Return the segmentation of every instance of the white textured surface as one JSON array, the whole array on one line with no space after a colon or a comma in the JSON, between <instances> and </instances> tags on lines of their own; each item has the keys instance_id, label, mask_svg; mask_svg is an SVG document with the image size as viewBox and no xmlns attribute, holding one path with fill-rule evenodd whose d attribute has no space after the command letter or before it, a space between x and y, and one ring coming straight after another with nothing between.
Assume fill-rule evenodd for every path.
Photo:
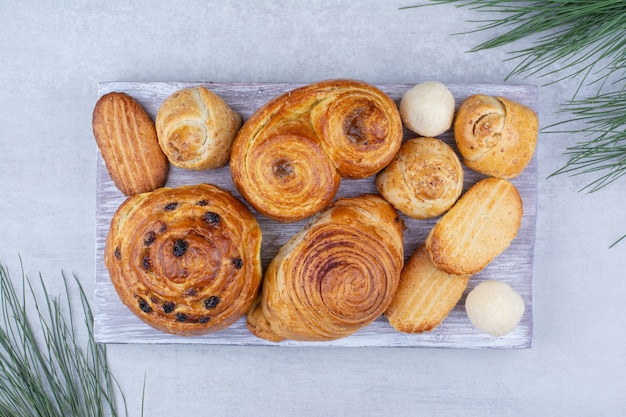
<instances>
[{"instance_id":1,"label":"white textured surface","mask_svg":"<svg viewBox=\"0 0 626 417\"><path fill-rule=\"evenodd\" d=\"M60 271L74 272L91 294L95 286L96 145L91 134L91 113L102 81L310 82L333 77L352 77L375 83L409 84L434 79L447 83L502 83L515 62L503 63L507 49L469 54L467 50L489 37L485 32L456 37L451 34L475 28L464 20L485 17L466 10L444 5L399 11L399 7L423 1L224 1L54 2L0 2L0 177L0 232L3 237L0 258L19 277L19 254L29 276L41 271L52 292L61 292ZM547 177L567 160L562 151L582 138L551 133L542 136L537 150L538 190L533 299L533 345L531 349L503 350L404 348L300 347L296 349L256 346L109 344L109 361L126 395L131 417L139 414L144 374L146 378L146 415L292 416L439 415L451 416L524 415L613 416L626 414L626 348L626 243L609 250L607 246L626 232L625 200L626 180L590 196L578 192L590 177ZM539 111L542 128L559 120L558 105L571 97L578 83L565 81L539 89ZM555 78L511 78L510 83L541 84ZM517 48L531 45L526 39Z\"/></svg>"}]
</instances>

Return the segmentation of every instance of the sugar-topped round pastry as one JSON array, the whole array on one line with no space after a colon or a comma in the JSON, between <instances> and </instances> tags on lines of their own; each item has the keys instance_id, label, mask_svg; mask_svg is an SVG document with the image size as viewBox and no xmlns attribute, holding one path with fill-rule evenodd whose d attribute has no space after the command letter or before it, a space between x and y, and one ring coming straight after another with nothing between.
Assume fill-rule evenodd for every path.
<instances>
[{"instance_id":1,"label":"sugar-topped round pastry","mask_svg":"<svg viewBox=\"0 0 626 417\"><path fill-rule=\"evenodd\" d=\"M399 151L391 162L376 178L376 185L381 195L397 209L408 216L417 219L423 219L435 217L447 211L457 200L460 196L463 188L463 168L458 157L452 148L444 142L435 138L415 138L405 141Z\"/></svg>"},{"instance_id":2,"label":"sugar-topped round pastry","mask_svg":"<svg viewBox=\"0 0 626 417\"><path fill-rule=\"evenodd\" d=\"M121 205L113 216L104 251L105 261L112 282L122 302L142 320L154 328L170 333L182 335L195 335L215 332L230 326L248 310L260 286L262 270L260 256L261 230L255 218L246 206L228 192L210 184L201 184L159 189L131 197Z\"/></svg>"}]
</instances>

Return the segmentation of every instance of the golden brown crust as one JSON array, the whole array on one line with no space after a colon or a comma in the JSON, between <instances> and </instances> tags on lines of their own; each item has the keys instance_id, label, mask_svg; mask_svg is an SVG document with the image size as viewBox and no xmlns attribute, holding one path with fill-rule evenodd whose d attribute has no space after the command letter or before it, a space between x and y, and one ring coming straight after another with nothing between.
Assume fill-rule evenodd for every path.
<instances>
[{"instance_id":1,"label":"golden brown crust","mask_svg":"<svg viewBox=\"0 0 626 417\"><path fill-rule=\"evenodd\" d=\"M276 334L272 329L271 323L267 319L263 313L262 302L261 303L262 297L259 295L247 313L246 320L247 327L251 333L260 338L273 342L279 342L285 340L285 338Z\"/></svg>"},{"instance_id":2,"label":"golden brown crust","mask_svg":"<svg viewBox=\"0 0 626 417\"><path fill-rule=\"evenodd\" d=\"M461 194L463 187L463 168L459 159L453 149L442 141L435 138L416 138L405 141L392 162L376 177L376 186L381 195L397 209L410 217L420 219L430 218L440 215L446 211L454 204Z\"/></svg>"},{"instance_id":3,"label":"golden brown crust","mask_svg":"<svg viewBox=\"0 0 626 417\"><path fill-rule=\"evenodd\" d=\"M385 311L396 291L403 262L403 222L391 205L376 195L369 194L358 197L340 199L316 217L282 247L265 272L261 296L261 318L257 307L248 313L249 329L260 338L269 333L278 338L306 341L321 341L332 340L347 336L370 323Z\"/></svg>"},{"instance_id":4,"label":"golden brown crust","mask_svg":"<svg viewBox=\"0 0 626 417\"><path fill-rule=\"evenodd\" d=\"M122 302L143 321L162 331L182 335L206 334L226 328L246 313L257 295L262 274L260 257L261 231L256 220L244 204L227 192L208 184L161 189L129 198L118 209L113 217L105 248L105 264L109 271L111 280Z\"/></svg>"},{"instance_id":5,"label":"golden brown crust","mask_svg":"<svg viewBox=\"0 0 626 417\"><path fill-rule=\"evenodd\" d=\"M138 102L126 93L113 92L103 95L97 102L93 112L92 123L93 133L97 144L111 178L116 186L124 195L129 196L154 190L166 184L169 168L167 160L158 144L155 127L149 116Z\"/></svg>"},{"instance_id":6,"label":"golden brown crust","mask_svg":"<svg viewBox=\"0 0 626 417\"><path fill-rule=\"evenodd\" d=\"M469 168L489 176L508 179L518 176L526 167L532 159L536 146L538 134L538 119L536 113L529 108L521 104L502 97L493 97L485 95L473 95L464 100L457 112L454 124L455 141L465 163Z\"/></svg>"},{"instance_id":7,"label":"golden brown crust","mask_svg":"<svg viewBox=\"0 0 626 417\"><path fill-rule=\"evenodd\" d=\"M400 147L402 139L402 123L395 103L380 90L368 84L350 80L330 80L301 87L273 99L255 112L238 133L233 146L230 163L232 178L237 189L256 210L268 217L281 222L293 222L309 217L329 205L338 190L341 177L362 178L375 174L388 164Z\"/></svg>"},{"instance_id":8,"label":"golden brown crust","mask_svg":"<svg viewBox=\"0 0 626 417\"><path fill-rule=\"evenodd\" d=\"M447 213L440 218L426 238L425 247L434 264L440 269L448 273L458 275L472 275L480 271L491 261L508 247L517 234L520 226L523 213L522 201L519 192L512 183L507 180L489 177L482 180L472 186Z\"/></svg>"},{"instance_id":9,"label":"golden brown crust","mask_svg":"<svg viewBox=\"0 0 626 417\"><path fill-rule=\"evenodd\" d=\"M205 87L198 86L182 89L172 94L164 101L158 111L156 119L156 128L160 145L169 160L173 165L183 168L195 170L200 170L216 168L223 166L228 162L233 140L242 123L241 116L227 105L222 98Z\"/></svg>"},{"instance_id":10,"label":"golden brown crust","mask_svg":"<svg viewBox=\"0 0 626 417\"><path fill-rule=\"evenodd\" d=\"M392 302L385 314L391 325L398 331L410 333L418 333L431 331L441 324L458 302L467 286L470 276L464 276L449 274L438 269L432 262L423 245L412 254L402 271L399 287L395 294Z\"/></svg>"}]
</instances>

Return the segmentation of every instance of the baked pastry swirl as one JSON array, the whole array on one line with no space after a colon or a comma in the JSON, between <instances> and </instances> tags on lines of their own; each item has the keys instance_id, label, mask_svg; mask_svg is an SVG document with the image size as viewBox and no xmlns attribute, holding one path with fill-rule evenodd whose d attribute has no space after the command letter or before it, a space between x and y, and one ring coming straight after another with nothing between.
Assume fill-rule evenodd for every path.
<instances>
[{"instance_id":1,"label":"baked pastry swirl","mask_svg":"<svg viewBox=\"0 0 626 417\"><path fill-rule=\"evenodd\" d=\"M173 165L186 169L199 170L217 168L225 165L229 159L233 140L242 123L241 116L227 105L222 98L203 86L196 86L187 88L177 91L165 99L158 111L155 122L159 144L166 156Z\"/></svg>"},{"instance_id":2,"label":"baked pastry swirl","mask_svg":"<svg viewBox=\"0 0 626 417\"><path fill-rule=\"evenodd\" d=\"M272 341L287 339L302 341L326 341L348 336L375 320L386 310L397 288L403 263L403 222L393 207L378 195L367 194L357 197L339 199L289 240L279 251L265 272L260 298L248 313L247 318L248 327L253 334Z\"/></svg>"},{"instance_id":3,"label":"baked pastry swirl","mask_svg":"<svg viewBox=\"0 0 626 417\"><path fill-rule=\"evenodd\" d=\"M200 184L161 189L129 198L118 209L112 219L104 253L106 266L113 284L122 302L144 322L162 331L180 335L193 335L210 333L226 328L244 315L257 295L262 276L260 254L262 234L257 221L244 204L227 192L210 184Z\"/></svg>"},{"instance_id":4,"label":"baked pastry swirl","mask_svg":"<svg viewBox=\"0 0 626 417\"><path fill-rule=\"evenodd\" d=\"M389 163L401 145L403 132L401 119L396 104L380 90L366 83L350 80L329 80L298 88L273 99L257 110L244 125L235 138L231 155L230 168L234 184L246 200L259 212L268 217L281 222L292 222L307 218L327 206L336 194L341 178L365 178L378 172Z\"/></svg>"},{"instance_id":5,"label":"baked pastry swirl","mask_svg":"<svg viewBox=\"0 0 626 417\"><path fill-rule=\"evenodd\" d=\"M461 194L463 187L463 168L459 159L451 147L439 139L423 137L410 139L403 143L398 153L389 165L379 173L376 179L376 186L381 195L397 209L408 216L417 219L423 219L435 217L445 212L454 204Z\"/></svg>"},{"instance_id":6,"label":"baked pastry swirl","mask_svg":"<svg viewBox=\"0 0 626 417\"><path fill-rule=\"evenodd\" d=\"M454 124L455 141L466 165L470 168L478 172L489 176L508 179L518 176L530 162L534 154L538 136L538 119L536 113L528 107L503 97L495 97L477 94L466 98L458 109Z\"/></svg>"}]
</instances>

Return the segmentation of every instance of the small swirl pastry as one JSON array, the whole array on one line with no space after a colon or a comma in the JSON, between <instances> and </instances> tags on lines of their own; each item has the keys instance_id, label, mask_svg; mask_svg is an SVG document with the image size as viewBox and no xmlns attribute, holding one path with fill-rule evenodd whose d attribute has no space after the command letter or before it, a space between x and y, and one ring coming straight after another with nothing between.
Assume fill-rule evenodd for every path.
<instances>
[{"instance_id":1,"label":"small swirl pastry","mask_svg":"<svg viewBox=\"0 0 626 417\"><path fill-rule=\"evenodd\" d=\"M124 195L129 196L154 190L165 185L169 170L168 160L160 148L157 139L157 135L154 124L142 106L132 97L127 94L119 92L111 92L100 97L95 106L92 117L92 126L95 139L108 171L113 182Z\"/></svg>"},{"instance_id":2,"label":"small swirl pastry","mask_svg":"<svg viewBox=\"0 0 626 417\"><path fill-rule=\"evenodd\" d=\"M198 86L180 90L169 96L162 104L157 113L155 122L159 144L170 162L177 167L194 170L202 170L216 168L223 166L228 162L233 140L242 123L241 116L227 105L221 97L202 86Z\"/></svg>"},{"instance_id":3,"label":"small swirl pastry","mask_svg":"<svg viewBox=\"0 0 626 417\"><path fill-rule=\"evenodd\" d=\"M450 274L461 275L472 275L478 273L507 248L517 235L523 217L523 202L517 189L509 180L489 177L479 181L467 190L452 208L440 218L428 234L424 244L426 251L437 268Z\"/></svg>"},{"instance_id":4,"label":"small swirl pastry","mask_svg":"<svg viewBox=\"0 0 626 417\"><path fill-rule=\"evenodd\" d=\"M372 322L386 310L397 288L403 263L403 222L391 205L379 196L370 194L357 197L339 199L316 217L281 248L268 267L264 276L260 298L247 314L247 324L251 332L259 337L274 341L286 339L301 341L326 341L346 337Z\"/></svg>"},{"instance_id":5,"label":"small swirl pastry","mask_svg":"<svg viewBox=\"0 0 626 417\"><path fill-rule=\"evenodd\" d=\"M260 251L262 235L257 221L244 204L227 192L210 184L200 184L161 189L129 198L118 209L113 217L105 248L105 262L112 282L122 302L143 321L161 331L185 336L212 333L228 327L246 313L257 295L262 277Z\"/></svg>"},{"instance_id":6,"label":"small swirl pastry","mask_svg":"<svg viewBox=\"0 0 626 417\"><path fill-rule=\"evenodd\" d=\"M405 141L396 156L388 166L377 175L376 184L379 193L398 210L410 217L418 219L432 218L445 212L454 204L461 194L463 187L463 168L459 159L453 149L441 140L434 138L415 138Z\"/></svg>"},{"instance_id":7,"label":"small swirl pastry","mask_svg":"<svg viewBox=\"0 0 626 417\"><path fill-rule=\"evenodd\" d=\"M471 276L452 275L440 270L431 261L423 245L413 253L402 270L399 286L390 305L385 314L392 327L399 331L409 333L417 333L428 332L439 326L457 304L466 288Z\"/></svg>"},{"instance_id":8,"label":"small swirl pastry","mask_svg":"<svg viewBox=\"0 0 626 417\"><path fill-rule=\"evenodd\" d=\"M230 167L234 184L247 201L260 213L279 222L294 222L311 216L330 204L338 189L341 178L364 178L375 174L388 164L400 147L402 140L402 124L396 104L380 90L366 83L350 80L330 80L301 87L275 98L256 111L237 134L231 154Z\"/></svg>"},{"instance_id":9,"label":"small swirl pastry","mask_svg":"<svg viewBox=\"0 0 626 417\"><path fill-rule=\"evenodd\" d=\"M493 97L485 95L473 95L464 100L457 113L454 125L455 141L466 165L471 169L489 176L507 179L516 177L524 170L531 160L535 151L538 135L538 117L532 109L503 97Z\"/></svg>"}]
</instances>

